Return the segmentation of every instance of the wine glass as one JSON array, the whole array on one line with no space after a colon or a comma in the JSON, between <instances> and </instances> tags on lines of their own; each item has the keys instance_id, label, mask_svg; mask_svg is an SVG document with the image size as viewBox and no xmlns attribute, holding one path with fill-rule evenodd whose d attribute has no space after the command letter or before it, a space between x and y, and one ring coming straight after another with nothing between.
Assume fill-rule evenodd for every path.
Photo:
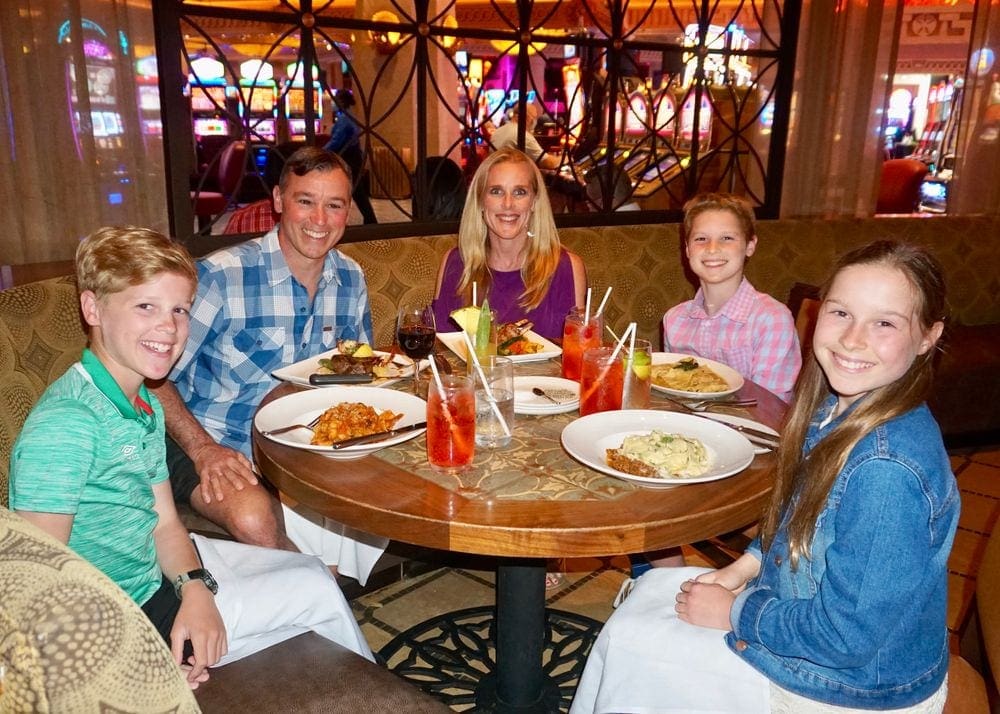
<instances>
[{"instance_id":1,"label":"wine glass","mask_svg":"<svg viewBox=\"0 0 1000 714\"><path fill-rule=\"evenodd\" d=\"M414 393L419 396L418 383L418 376L420 368L420 360L428 357L433 349L436 332L434 314L431 305L426 303L408 303L402 305L398 310L396 333L397 342L401 350L414 361L413 383Z\"/></svg>"}]
</instances>

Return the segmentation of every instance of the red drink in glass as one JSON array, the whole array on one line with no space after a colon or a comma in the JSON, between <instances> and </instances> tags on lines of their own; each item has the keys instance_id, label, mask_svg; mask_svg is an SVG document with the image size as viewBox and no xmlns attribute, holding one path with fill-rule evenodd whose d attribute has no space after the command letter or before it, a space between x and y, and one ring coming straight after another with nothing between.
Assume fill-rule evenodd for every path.
<instances>
[{"instance_id":1,"label":"red drink in glass","mask_svg":"<svg viewBox=\"0 0 1000 714\"><path fill-rule=\"evenodd\" d=\"M443 396L433 379L428 387L426 440L428 459L432 466L441 470L460 470L466 468L473 461L475 444L475 397L472 380L466 377L455 375L441 375L441 381L444 388Z\"/></svg>"},{"instance_id":2,"label":"red drink in glass","mask_svg":"<svg viewBox=\"0 0 1000 714\"><path fill-rule=\"evenodd\" d=\"M567 379L579 381L581 376L582 355L586 349L601 346L602 341L603 323L603 317L593 317L586 323L584 319L584 311L575 307L567 316L564 323L562 350L562 376Z\"/></svg>"},{"instance_id":3,"label":"red drink in glass","mask_svg":"<svg viewBox=\"0 0 1000 714\"><path fill-rule=\"evenodd\" d=\"M580 391L581 397L579 412L581 416L603 411L618 410L622 408L624 365L621 352L612 361L611 356L614 351L613 347L599 347L586 350L583 355L580 380Z\"/></svg>"}]
</instances>

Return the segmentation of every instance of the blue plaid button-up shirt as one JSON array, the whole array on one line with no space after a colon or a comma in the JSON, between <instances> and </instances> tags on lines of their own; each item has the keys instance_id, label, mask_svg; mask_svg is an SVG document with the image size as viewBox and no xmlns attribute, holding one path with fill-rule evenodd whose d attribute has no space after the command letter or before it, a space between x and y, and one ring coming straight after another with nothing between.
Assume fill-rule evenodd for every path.
<instances>
[{"instance_id":1,"label":"blue plaid button-up shirt","mask_svg":"<svg viewBox=\"0 0 1000 714\"><path fill-rule=\"evenodd\" d=\"M220 443L251 456L250 432L253 414L263 397L276 383L272 371L331 349L339 338L370 342L373 333L366 282L360 266L334 249L327 256L314 300L310 301L306 289L292 275L280 251L276 227L262 237L211 254L198 262L199 286L192 310L187 347L171 374L181 397L197 420Z\"/></svg>"}]
</instances>

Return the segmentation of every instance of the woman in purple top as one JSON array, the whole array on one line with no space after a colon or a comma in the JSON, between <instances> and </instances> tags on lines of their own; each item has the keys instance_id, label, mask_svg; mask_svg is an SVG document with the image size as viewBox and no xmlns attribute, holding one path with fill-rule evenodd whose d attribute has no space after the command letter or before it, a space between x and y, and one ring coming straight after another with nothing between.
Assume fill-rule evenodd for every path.
<instances>
[{"instance_id":1,"label":"woman in purple top","mask_svg":"<svg viewBox=\"0 0 1000 714\"><path fill-rule=\"evenodd\" d=\"M534 331L549 339L561 339L564 318L572 307L582 306L586 289L586 272L581 258L561 247L547 194L538 167L524 154L512 147L493 152L478 168L467 196L459 229L458 247L445 256L439 272L434 309L438 330L442 332L459 329L449 318L451 311L471 304L472 284L476 284L478 302L486 296L500 323L526 318L532 322Z\"/></svg>"}]
</instances>

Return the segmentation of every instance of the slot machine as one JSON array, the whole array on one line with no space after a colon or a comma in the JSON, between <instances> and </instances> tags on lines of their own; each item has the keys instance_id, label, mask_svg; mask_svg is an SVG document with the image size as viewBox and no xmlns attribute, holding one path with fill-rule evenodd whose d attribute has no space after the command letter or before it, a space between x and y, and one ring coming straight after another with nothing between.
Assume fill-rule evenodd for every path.
<instances>
[{"instance_id":1,"label":"slot machine","mask_svg":"<svg viewBox=\"0 0 1000 714\"><path fill-rule=\"evenodd\" d=\"M273 69L270 63L259 60L247 60L240 65L241 78L239 82L240 101L239 106L239 115L245 127L250 133L253 140L260 141L275 142L277 137L277 85L273 78Z\"/></svg>"},{"instance_id":2,"label":"slot machine","mask_svg":"<svg viewBox=\"0 0 1000 714\"><path fill-rule=\"evenodd\" d=\"M149 137L158 139L162 137L163 132L158 82L158 69L156 57L152 55L136 60L137 101L142 133L144 138Z\"/></svg>"},{"instance_id":3,"label":"slot machine","mask_svg":"<svg viewBox=\"0 0 1000 714\"><path fill-rule=\"evenodd\" d=\"M287 70L288 79L284 91L284 116L287 122L289 139L293 141L305 139L307 126L306 109L305 86L301 64L297 62L288 65ZM319 71L315 64L312 69L313 89L313 101L314 135L320 133L321 129L323 89L317 80Z\"/></svg>"},{"instance_id":4,"label":"slot machine","mask_svg":"<svg viewBox=\"0 0 1000 714\"><path fill-rule=\"evenodd\" d=\"M648 199L661 190L680 175L687 164L687 157L675 149L676 129L679 120L675 98L668 87L663 87L654 97L654 125L656 150L649 160L635 175L633 196L637 199Z\"/></svg>"},{"instance_id":5,"label":"slot machine","mask_svg":"<svg viewBox=\"0 0 1000 714\"><path fill-rule=\"evenodd\" d=\"M230 103L234 94L234 89L226 83L224 64L220 61L210 57L200 57L191 61L191 72L188 77L187 92L190 104L194 135L200 145L206 137L225 137L230 135Z\"/></svg>"}]
</instances>

